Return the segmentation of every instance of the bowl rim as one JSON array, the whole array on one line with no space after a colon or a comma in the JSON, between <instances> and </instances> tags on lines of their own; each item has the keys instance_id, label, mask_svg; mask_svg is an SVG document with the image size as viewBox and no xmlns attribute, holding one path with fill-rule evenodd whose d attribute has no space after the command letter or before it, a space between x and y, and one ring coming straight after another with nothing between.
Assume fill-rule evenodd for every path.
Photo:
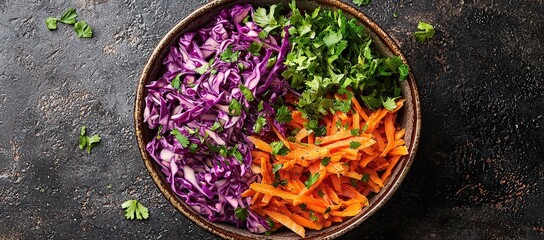
<instances>
[{"instance_id":1,"label":"bowl rim","mask_svg":"<svg viewBox=\"0 0 544 240\"><path fill-rule=\"evenodd\" d=\"M145 125L143 121L143 114L145 102L145 85L151 74L154 64L161 60L161 53L169 47L174 37L192 21L205 14L211 9L223 8L236 2L233 0L215 0L196 9L177 23L166 34L154 48L143 69L137 84L136 97L134 103L134 126L137 143L145 166L153 181L163 195L173 207L200 227L224 239L248 238L220 228L207 221L201 219L179 200L163 179L146 149L147 143L144 134ZM384 188L380 198L374 204L369 206L358 219L353 219L341 230L325 232L311 237L317 239L331 239L339 237L359 225L371 216L389 200L399 187L409 170L414 160L418 148L421 128L421 118L420 99L416 81L411 67L407 80L412 97L412 101L414 108L414 116L412 120L413 132L408 150L409 153L397 168L401 168L399 173L390 179L392 183L389 188ZM340 9L356 18L378 37L385 46L395 55L399 56L403 62L409 66L408 61L395 41L373 20L364 13L342 1L336 0L313 0L319 5L323 5Z\"/></svg>"}]
</instances>

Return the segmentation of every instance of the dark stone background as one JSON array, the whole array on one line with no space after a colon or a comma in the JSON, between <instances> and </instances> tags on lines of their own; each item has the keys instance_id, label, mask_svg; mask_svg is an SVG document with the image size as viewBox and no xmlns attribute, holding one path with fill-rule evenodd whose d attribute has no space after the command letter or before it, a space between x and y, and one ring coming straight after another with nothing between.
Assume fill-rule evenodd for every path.
<instances>
[{"instance_id":1,"label":"dark stone background","mask_svg":"<svg viewBox=\"0 0 544 240\"><path fill-rule=\"evenodd\" d=\"M132 116L135 87L140 71L153 48L171 26L207 1L177 0L80 0L76 1L0 0L0 239L115 239L144 238L211 239L215 237L197 227L175 211L154 186L143 165L134 138ZM385 207L345 238L380 239L544 239L544 106L544 2L540 0L376 0L362 9L395 38L409 59L420 89L423 119L421 142L416 160L403 185ZM49 16L58 16L68 7L73 7L94 28L95 38L79 40L71 29L63 25L51 32L46 29L44 19ZM152 211L149 221L129 221L124 219L120 204L129 198L139 198ZM76 147L80 125L87 125L89 133L99 133L104 139L90 156ZM429 43L415 43L412 36L420 19L432 23L439 32Z\"/></svg>"}]
</instances>

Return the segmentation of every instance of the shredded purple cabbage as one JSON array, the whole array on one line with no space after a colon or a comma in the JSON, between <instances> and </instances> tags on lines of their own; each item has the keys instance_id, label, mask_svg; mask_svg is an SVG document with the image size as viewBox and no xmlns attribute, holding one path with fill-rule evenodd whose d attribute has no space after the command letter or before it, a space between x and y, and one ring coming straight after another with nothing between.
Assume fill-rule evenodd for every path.
<instances>
[{"instance_id":1,"label":"shredded purple cabbage","mask_svg":"<svg viewBox=\"0 0 544 240\"><path fill-rule=\"evenodd\" d=\"M246 135L254 135L253 127L259 114L267 118L267 122L258 134L262 136L270 132L272 124L285 134L285 128L274 120L274 110L269 104L284 95L289 90L279 74L284 70L283 61L290 47L288 33L284 30L284 37L271 35L264 40L258 38L261 29L253 21L245 22L246 17L255 10L250 5L239 5L223 10L211 24L197 31L184 34L179 40L179 45L172 46L163 63L167 70L162 77L146 86L148 91L144 119L150 129L159 129L160 131L147 146L147 151L160 165L172 190L197 212L214 222L225 222L247 227L251 232L262 233L270 228L263 218L249 210L250 198L240 198L241 193L248 189L251 183L260 181L260 175L251 171L251 150L254 146L247 140ZM237 61L231 62L222 61L220 55L229 47L234 51L240 51ZM234 116L229 110L229 105L234 98L244 107L240 115ZM252 42L263 43L262 47L257 57L247 51ZM240 220L235 215L236 208L248 208L247 220ZM170 132L175 129L189 140L189 146L185 146ZM255 100L248 102L239 85L243 85L254 94ZM173 88L172 83L178 75L180 82L179 89ZM258 103L264 99L263 110L258 112ZM269 64L270 58L276 58L275 64ZM241 154L237 158L236 154L229 154L237 151Z\"/></svg>"}]
</instances>

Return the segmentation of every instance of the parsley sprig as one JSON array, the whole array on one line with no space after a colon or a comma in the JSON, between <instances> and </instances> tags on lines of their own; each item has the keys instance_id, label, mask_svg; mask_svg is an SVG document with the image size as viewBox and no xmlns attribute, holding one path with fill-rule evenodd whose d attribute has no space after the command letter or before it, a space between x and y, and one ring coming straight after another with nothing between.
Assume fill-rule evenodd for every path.
<instances>
[{"instance_id":1,"label":"parsley sprig","mask_svg":"<svg viewBox=\"0 0 544 240\"><path fill-rule=\"evenodd\" d=\"M78 21L76 19L78 15L75 9L69 8L64 12L60 18L49 17L45 20L46 26L49 30L57 30L59 22L65 24L74 26L74 30L79 38L90 38L94 35L91 27L84 20Z\"/></svg>"},{"instance_id":2,"label":"parsley sprig","mask_svg":"<svg viewBox=\"0 0 544 240\"><path fill-rule=\"evenodd\" d=\"M122 208L125 209L125 218L131 220L135 219L140 220L148 219L149 215L148 208L139 202L139 200L134 199L126 201L122 204Z\"/></svg>"},{"instance_id":3,"label":"parsley sprig","mask_svg":"<svg viewBox=\"0 0 544 240\"><path fill-rule=\"evenodd\" d=\"M101 139L101 137L97 134L91 135L93 136L88 136L86 133L86 127L84 126L83 125L80 129L79 144L79 148L81 149L85 149L89 155L91 153L91 149L100 143Z\"/></svg>"}]
</instances>

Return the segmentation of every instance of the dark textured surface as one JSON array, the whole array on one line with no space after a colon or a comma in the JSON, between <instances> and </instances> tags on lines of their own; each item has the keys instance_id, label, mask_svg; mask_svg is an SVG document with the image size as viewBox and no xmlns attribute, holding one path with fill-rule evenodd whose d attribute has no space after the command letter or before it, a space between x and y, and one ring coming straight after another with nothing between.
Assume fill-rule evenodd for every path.
<instances>
[{"instance_id":1,"label":"dark textured surface","mask_svg":"<svg viewBox=\"0 0 544 240\"><path fill-rule=\"evenodd\" d=\"M67 3L60 1L0 0L0 239L146 238L211 239L215 237L195 226L174 210L153 185L141 161L133 135L132 106L137 78L144 63L156 43L170 27L206 1L82 0ZM422 101L423 127L421 142L417 158L403 185L385 207L344 238L383 239L544 239L544 106L544 2L540 0L420 0L376 0L363 10L395 38L407 56L418 80ZM46 17L59 15L68 7L73 7L95 29L94 39L78 39L72 30L62 24L57 31L49 32L43 23ZM151 209L151 219L142 222L124 220L120 204L128 198L138 198ZM104 139L90 156L77 148L78 128L86 124L90 133L99 133ZM439 33L426 44L416 43L411 36L420 19L434 24Z\"/></svg>"}]
</instances>

